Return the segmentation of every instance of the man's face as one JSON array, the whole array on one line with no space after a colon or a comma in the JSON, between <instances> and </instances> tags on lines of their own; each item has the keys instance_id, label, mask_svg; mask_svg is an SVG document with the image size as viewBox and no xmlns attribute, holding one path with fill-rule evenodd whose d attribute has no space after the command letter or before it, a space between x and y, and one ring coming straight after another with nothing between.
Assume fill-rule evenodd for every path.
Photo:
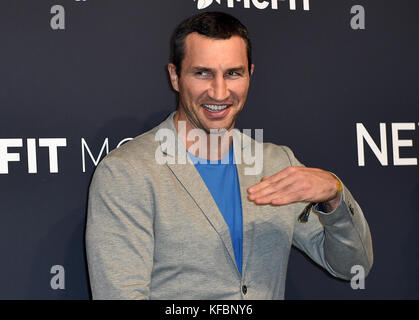
<instances>
[{"instance_id":1,"label":"man's face","mask_svg":"<svg viewBox=\"0 0 419 320\"><path fill-rule=\"evenodd\" d=\"M188 128L197 128L204 129L207 133L211 129L230 129L234 128L235 121L246 100L250 81L250 75L248 69L247 51L245 41L237 35L225 40L213 39L192 32L185 38L185 53L182 65L180 77L177 76L175 66L170 63L168 67L173 88L179 92L179 106L177 120L185 120Z\"/></svg>"}]
</instances>

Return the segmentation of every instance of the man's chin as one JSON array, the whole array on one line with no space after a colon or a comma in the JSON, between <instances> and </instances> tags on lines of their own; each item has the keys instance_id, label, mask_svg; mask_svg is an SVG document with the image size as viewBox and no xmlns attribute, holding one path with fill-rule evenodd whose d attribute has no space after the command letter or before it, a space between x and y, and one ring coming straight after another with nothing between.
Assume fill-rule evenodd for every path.
<instances>
[{"instance_id":1,"label":"man's chin","mask_svg":"<svg viewBox=\"0 0 419 320\"><path fill-rule=\"evenodd\" d=\"M204 129L208 134L212 134L221 135L226 133L232 129L233 129L234 125L235 124L231 124L227 125L215 125L205 126Z\"/></svg>"},{"instance_id":2,"label":"man's chin","mask_svg":"<svg viewBox=\"0 0 419 320\"><path fill-rule=\"evenodd\" d=\"M211 128L210 131L211 133L221 135L219 134L223 134L229 131L228 130L227 128Z\"/></svg>"}]
</instances>

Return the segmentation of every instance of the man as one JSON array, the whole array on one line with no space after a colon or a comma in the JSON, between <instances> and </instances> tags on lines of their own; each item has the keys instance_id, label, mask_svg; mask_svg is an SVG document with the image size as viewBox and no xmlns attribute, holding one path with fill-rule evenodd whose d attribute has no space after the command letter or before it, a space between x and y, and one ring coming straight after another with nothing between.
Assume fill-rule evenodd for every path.
<instances>
[{"instance_id":1,"label":"man","mask_svg":"<svg viewBox=\"0 0 419 320\"><path fill-rule=\"evenodd\" d=\"M173 88L178 92L178 108L159 126L143 134L110 153L99 165L94 175L90 189L86 237L87 254L93 299L284 299L287 266L291 245L295 245L336 277L350 279L352 266L361 264L367 275L372 265L372 244L368 225L360 208L348 190L336 176L324 170L302 166L288 147L251 140L234 130L235 121L245 103L254 66L251 62L251 45L246 28L235 18L224 13L204 12L187 19L176 29L172 41L172 55L168 70ZM250 149L263 150L255 156L263 159L263 167L246 175L246 162L236 161ZM173 132L175 138L171 141L161 139L162 133ZM191 161L181 161L181 155L186 155ZM212 160L205 164L199 160Z\"/></svg>"}]
</instances>

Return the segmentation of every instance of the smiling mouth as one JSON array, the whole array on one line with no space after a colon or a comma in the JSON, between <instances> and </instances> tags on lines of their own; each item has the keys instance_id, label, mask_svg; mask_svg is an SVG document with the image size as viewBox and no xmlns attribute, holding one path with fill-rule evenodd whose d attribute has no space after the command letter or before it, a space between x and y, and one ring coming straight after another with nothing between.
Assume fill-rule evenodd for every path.
<instances>
[{"instance_id":1,"label":"smiling mouth","mask_svg":"<svg viewBox=\"0 0 419 320\"><path fill-rule=\"evenodd\" d=\"M202 106L207 110L214 113L222 111L229 107L231 105L217 105L203 104Z\"/></svg>"}]
</instances>

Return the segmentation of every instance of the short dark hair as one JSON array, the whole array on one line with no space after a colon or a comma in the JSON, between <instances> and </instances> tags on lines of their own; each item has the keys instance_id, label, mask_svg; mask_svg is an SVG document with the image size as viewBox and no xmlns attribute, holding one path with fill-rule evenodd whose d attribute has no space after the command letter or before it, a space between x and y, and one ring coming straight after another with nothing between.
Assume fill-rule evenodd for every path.
<instances>
[{"instance_id":1,"label":"short dark hair","mask_svg":"<svg viewBox=\"0 0 419 320\"><path fill-rule=\"evenodd\" d=\"M226 13L220 12L203 12L194 15L181 22L174 32L171 39L171 53L170 60L176 67L176 72L179 77L181 73L181 66L185 53L185 37L191 33L196 32L201 35L216 39L228 39L235 35L240 37L245 41L247 53L249 74L250 72L252 63L251 50L251 42L247 28L236 18Z\"/></svg>"}]
</instances>

